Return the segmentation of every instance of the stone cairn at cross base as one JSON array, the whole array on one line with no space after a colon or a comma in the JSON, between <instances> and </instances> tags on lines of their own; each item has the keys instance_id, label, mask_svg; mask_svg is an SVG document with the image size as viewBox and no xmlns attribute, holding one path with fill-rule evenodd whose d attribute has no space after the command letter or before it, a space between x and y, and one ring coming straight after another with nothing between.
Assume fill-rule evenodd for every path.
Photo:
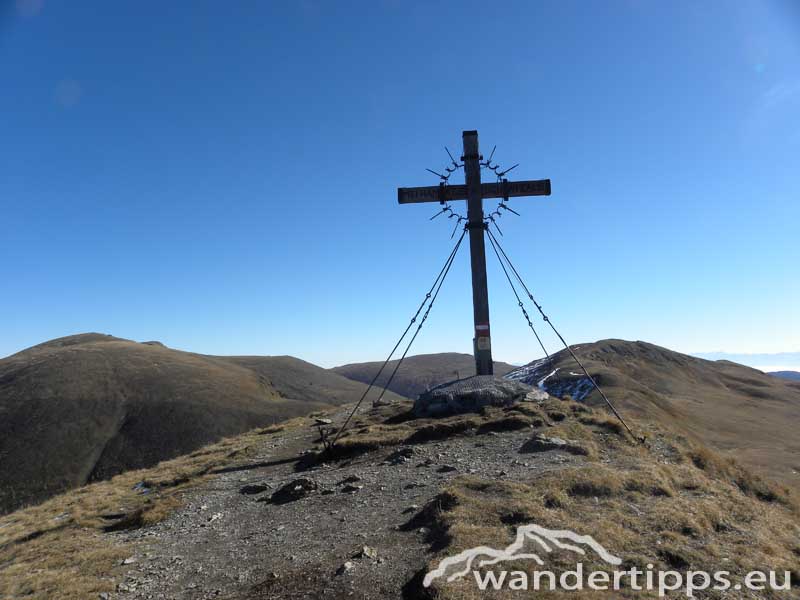
<instances>
[{"instance_id":1,"label":"stone cairn at cross base","mask_svg":"<svg viewBox=\"0 0 800 600\"><path fill-rule=\"evenodd\" d=\"M522 402L542 402L548 398L548 394L542 390L520 382L490 375L478 375L456 380L435 387L422 393L415 402L413 411L416 417L439 417L480 411L487 406L507 407Z\"/></svg>"}]
</instances>

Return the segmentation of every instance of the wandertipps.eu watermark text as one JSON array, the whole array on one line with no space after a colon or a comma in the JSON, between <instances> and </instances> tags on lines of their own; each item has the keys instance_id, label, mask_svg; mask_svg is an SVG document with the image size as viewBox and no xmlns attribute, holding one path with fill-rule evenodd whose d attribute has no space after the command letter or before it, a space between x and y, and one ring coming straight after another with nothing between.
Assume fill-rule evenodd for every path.
<instances>
[{"instance_id":1,"label":"wandertipps.eu watermark text","mask_svg":"<svg viewBox=\"0 0 800 600\"><path fill-rule=\"evenodd\" d=\"M655 570L651 563L644 569L635 567L625 570L586 570L580 561L575 568L558 573L548 570L535 569L531 571L515 570L473 570L472 573L479 590L540 591L580 591L584 590L601 591L618 591L624 589L653 592L663 597L672 592L681 592L691 599L698 592L710 590L717 591L737 590L760 591L766 590L787 591L791 589L791 573L787 571L753 571L738 579L729 571L697 571Z\"/></svg>"}]
</instances>

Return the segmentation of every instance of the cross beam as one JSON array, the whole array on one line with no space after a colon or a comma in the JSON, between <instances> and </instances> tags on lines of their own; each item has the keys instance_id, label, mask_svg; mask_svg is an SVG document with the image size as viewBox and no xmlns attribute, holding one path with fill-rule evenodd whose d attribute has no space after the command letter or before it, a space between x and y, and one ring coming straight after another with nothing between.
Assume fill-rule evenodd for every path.
<instances>
[{"instance_id":1,"label":"cross beam","mask_svg":"<svg viewBox=\"0 0 800 600\"><path fill-rule=\"evenodd\" d=\"M398 202L402 204L464 200L468 199L466 185L449 185L441 184L437 186L431 186L407 188L398 188ZM480 190L482 198L502 198L546 195L550 195L550 179L513 182L503 181L496 183L481 183Z\"/></svg>"},{"instance_id":2,"label":"cross beam","mask_svg":"<svg viewBox=\"0 0 800 600\"><path fill-rule=\"evenodd\" d=\"M477 130L463 131L463 155L461 159L464 164L465 185L447 185L407 188L398 188L398 200L399 204L467 200L468 213L467 224L470 240L474 325L473 347L478 375L493 375L491 346L487 280L485 259L484 216L482 202L484 198L501 198L551 195L550 179L529 181L509 182L504 179L497 183L481 183L480 165L482 158L479 151Z\"/></svg>"}]
</instances>

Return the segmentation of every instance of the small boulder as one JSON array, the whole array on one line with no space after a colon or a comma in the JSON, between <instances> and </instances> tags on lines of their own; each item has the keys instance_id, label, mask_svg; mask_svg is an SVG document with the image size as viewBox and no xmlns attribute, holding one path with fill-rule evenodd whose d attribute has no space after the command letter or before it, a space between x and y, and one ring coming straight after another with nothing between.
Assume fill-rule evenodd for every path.
<instances>
[{"instance_id":1,"label":"small boulder","mask_svg":"<svg viewBox=\"0 0 800 600\"><path fill-rule=\"evenodd\" d=\"M296 501L304 497L317 490L317 485L314 480L307 478L299 478L288 483L277 490L271 495L269 501L273 504L284 504L290 502Z\"/></svg>"},{"instance_id":2,"label":"small boulder","mask_svg":"<svg viewBox=\"0 0 800 600\"><path fill-rule=\"evenodd\" d=\"M410 447L404 447L397 450L392 453L387 457L385 462L395 465L404 463L409 461L414 454L415 451L414 448L409 446Z\"/></svg>"},{"instance_id":3,"label":"small boulder","mask_svg":"<svg viewBox=\"0 0 800 600\"><path fill-rule=\"evenodd\" d=\"M368 558L373 560L377 558L377 551L375 548L365 545L355 554L354 558Z\"/></svg>"},{"instance_id":4,"label":"small boulder","mask_svg":"<svg viewBox=\"0 0 800 600\"><path fill-rule=\"evenodd\" d=\"M550 437L538 434L523 445L521 452L529 453L553 451L562 451L577 455L587 455L588 451L578 443L566 440L556 437Z\"/></svg>"},{"instance_id":5,"label":"small boulder","mask_svg":"<svg viewBox=\"0 0 800 600\"><path fill-rule=\"evenodd\" d=\"M337 485L350 484L362 481L362 477L359 476L354 474L355 475L351 475L340 481L339 481Z\"/></svg>"},{"instance_id":6,"label":"small boulder","mask_svg":"<svg viewBox=\"0 0 800 600\"><path fill-rule=\"evenodd\" d=\"M239 490L241 494L248 495L252 495L261 493L267 491L268 486L264 484L249 484L242 486Z\"/></svg>"},{"instance_id":7,"label":"small boulder","mask_svg":"<svg viewBox=\"0 0 800 600\"><path fill-rule=\"evenodd\" d=\"M527 402L543 403L550 397L547 392L539 388L534 388L528 392L523 400Z\"/></svg>"},{"instance_id":8,"label":"small boulder","mask_svg":"<svg viewBox=\"0 0 800 600\"><path fill-rule=\"evenodd\" d=\"M347 561L341 565L338 569L336 573L337 577L343 575L348 572L354 567L354 563L351 561Z\"/></svg>"}]
</instances>

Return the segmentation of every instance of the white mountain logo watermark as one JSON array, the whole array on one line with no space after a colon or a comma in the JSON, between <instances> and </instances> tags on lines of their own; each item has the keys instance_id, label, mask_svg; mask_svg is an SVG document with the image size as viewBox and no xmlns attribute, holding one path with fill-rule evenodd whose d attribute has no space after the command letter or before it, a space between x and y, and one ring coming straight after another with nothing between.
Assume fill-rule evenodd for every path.
<instances>
[{"instance_id":1,"label":"white mountain logo watermark","mask_svg":"<svg viewBox=\"0 0 800 600\"><path fill-rule=\"evenodd\" d=\"M622 559L612 554L589 535L581 535L569 530L555 530L546 528L536 524L518 526L515 541L504 549L497 549L487 546L478 546L442 560L437 568L427 573L423 581L424 587L429 587L436 578L443 577L449 582L469 574L472 570L508 561L532 560L540 566L544 565L542 558L535 552L523 551L528 542L532 542L546 553L552 552L554 548L571 551L583 556L587 555L583 546L587 546L608 564L618 566L622 563ZM455 569L454 573L446 574Z\"/></svg>"},{"instance_id":2,"label":"white mountain logo watermark","mask_svg":"<svg viewBox=\"0 0 800 600\"><path fill-rule=\"evenodd\" d=\"M553 530L534 524L518 526L514 542L502 550L486 546L478 546L443 559L435 569L427 573L422 584L427 588L439 577L451 582L472 573L479 590L551 590L576 591L586 589L602 591L628 589L635 591L655 591L660 599L677 591L692 599L696 592L711 589L716 591L739 590L759 591L764 590L786 591L792 589L792 575L790 571L763 570L751 571L737 578L728 570L705 571L701 570L659 570L651 561L643 568L633 563L625 569L587 569L582 561L589 549L608 565L619 567L624 561L607 550L592 537L567 530ZM574 569L560 569L558 573L552 570L540 569L545 564L542 556L557 549L569 551L578 555ZM538 567L530 572L515 564L516 570L495 566L503 562L532 560Z\"/></svg>"}]
</instances>

